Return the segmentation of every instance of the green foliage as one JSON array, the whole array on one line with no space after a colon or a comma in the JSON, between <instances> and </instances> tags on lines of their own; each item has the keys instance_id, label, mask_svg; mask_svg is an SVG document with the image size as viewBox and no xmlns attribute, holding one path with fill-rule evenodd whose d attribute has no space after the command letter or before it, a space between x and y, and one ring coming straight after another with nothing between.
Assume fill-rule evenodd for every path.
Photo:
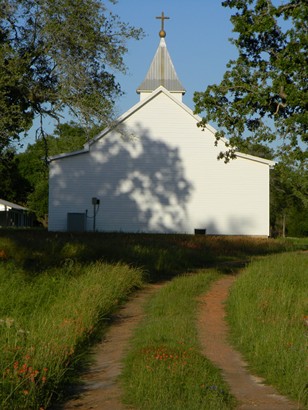
<instances>
[{"instance_id":1,"label":"green foliage","mask_svg":"<svg viewBox=\"0 0 308 410\"><path fill-rule=\"evenodd\" d=\"M127 50L126 43L130 38L139 39L142 31L122 22L119 17L110 12L101 0L74 1L66 0L37 2L33 0L1 0L0 25L0 152L14 139L18 140L20 132L25 132L31 127L34 117L38 115L43 119L46 115L59 120L65 107L86 121L105 122L111 115L115 98L121 94L121 89L115 78L114 70L125 71L123 56ZM40 132L45 135L42 127Z\"/></svg>"},{"instance_id":2,"label":"green foliage","mask_svg":"<svg viewBox=\"0 0 308 410\"><path fill-rule=\"evenodd\" d=\"M197 274L178 277L164 287L150 300L145 309L146 316L133 337L131 350L126 359L122 380L125 390L124 398L136 408L176 410L187 409L195 410L200 409L232 409L235 404L226 384L222 379L219 372L200 352L200 348L195 321L197 306L197 296L206 291L213 280L218 277L216 271L204 271Z\"/></svg>"},{"instance_id":3,"label":"green foliage","mask_svg":"<svg viewBox=\"0 0 308 410\"><path fill-rule=\"evenodd\" d=\"M89 129L83 127L71 121L70 123L58 124L54 132L54 136L48 138L47 144L48 156L58 155L57 154L70 152L79 150L83 148L84 144L96 135L101 130L103 126L99 127L93 127Z\"/></svg>"},{"instance_id":4,"label":"green foliage","mask_svg":"<svg viewBox=\"0 0 308 410\"><path fill-rule=\"evenodd\" d=\"M27 199L27 195L31 188L31 187L27 178L23 176L19 169L20 164L19 160L16 156L15 151L11 149L5 149L0 155L0 198L16 203L21 204L26 204Z\"/></svg>"},{"instance_id":5,"label":"green foliage","mask_svg":"<svg viewBox=\"0 0 308 410\"><path fill-rule=\"evenodd\" d=\"M280 235L297 236L308 236L308 171L303 163L298 163L292 166L280 161L271 172L271 222L272 232Z\"/></svg>"},{"instance_id":6,"label":"green foliage","mask_svg":"<svg viewBox=\"0 0 308 410\"><path fill-rule=\"evenodd\" d=\"M306 150L308 117L307 110L307 32L308 8L305 0L286 1L276 6L272 0L225 0L223 6L237 9L231 18L236 36L232 41L239 53L237 60L230 61L221 84L209 86L205 92L196 92L194 97L196 113L206 112L199 126L204 127L207 122L213 121L217 123L219 130L216 135L217 139L226 136L230 137L231 149L222 156L227 160L232 158L234 147L241 149L250 141L271 143L276 140L279 144L276 155L287 154L285 158L289 158L290 162L301 161L307 164L307 154Z\"/></svg>"},{"instance_id":7,"label":"green foliage","mask_svg":"<svg viewBox=\"0 0 308 410\"><path fill-rule=\"evenodd\" d=\"M288 237L308 237L308 211L307 209L301 210L299 210L295 208L290 208L286 216L286 233Z\"/></svg>"},{"instance_id":8,"label":"green foliage","mask_svg":"<svg viewBox=\"0 0 308 410\"><path fill-rule=\"evenodd\" d=\"M234 343L244 354L251 368L259 375L263 376L267 383L274 385L284 394L293 398L303 404L308 405L307 378L307 338L308 334L307 319L308 310L307 297L308 272L307 255L303 253L291 253L266 257L251 264L237 280L232 289L228 304L228 318L232 331L232 339Z\"/></svg>"}]
</instances>

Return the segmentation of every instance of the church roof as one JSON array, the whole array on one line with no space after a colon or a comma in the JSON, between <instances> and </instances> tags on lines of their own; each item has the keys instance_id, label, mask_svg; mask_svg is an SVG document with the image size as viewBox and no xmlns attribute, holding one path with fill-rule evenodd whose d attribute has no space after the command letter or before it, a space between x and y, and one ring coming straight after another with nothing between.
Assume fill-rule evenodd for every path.
<instances>
[{"instance_id":1,"label":"church roof","mask_svg":"<svg viewBox=\"0 0 308 410\"><path fill-rule=\"evenodd\" d=\"M170 92L179 92L183 94L185 93L185 90L181 84L179 80L167 48L165 40L161 35L166 33L160 32L161 37L159 46L153 59L149 69L144 80L141 84L137 89L137 93L146 92L151 92L155 90L160 86L162 86Z\"/></svg>"},{"instance_id":2,"label":"church roof","mask_svg":"<svg viewBox=\"0 0 308 410\"><path fill-rule=\"evenodd\" d=\"M104 137L115 128L120 125L128 118L133 115L139 110L140 110L159 95L162 93L179 106L189 115L195 119L196 124L201 121L201 117L195 115L191 109L183 103L176 98L175 96L162 86L159 86L154 92L149 94L146 98L136 104L118 118L111 126L106 128L102 131L88 143L84 145L83 149L77 151L66 153L56 155L49 158L49 162L77 155L85 154L89 152L91 148L91 146ZM274 166L276 162L269 160L238 152L235 152L236 156L251 161L259 162L269 166ZM213 136L213 142L216 131L210 124L206 124L207 130L211 132ZM227 142L226 138L221 138L221 142Z\"/></svg>"}]
</instances>

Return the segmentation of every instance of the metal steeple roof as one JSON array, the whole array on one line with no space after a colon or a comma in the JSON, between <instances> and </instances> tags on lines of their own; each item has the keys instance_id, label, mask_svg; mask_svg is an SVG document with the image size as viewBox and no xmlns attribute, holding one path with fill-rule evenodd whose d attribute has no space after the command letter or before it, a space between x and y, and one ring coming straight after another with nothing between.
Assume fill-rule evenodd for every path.
<instances>
[{"instance_id":1,"label":"metal steeple roof","mask_svg":"<svg viewBox=\"0 0 308 410\"><path fill-rule=\"evenodd\" d=\"M137 89L137 93L146 92L152 92L160 86L164 87L170 92L176 92L184 94L185 90L181 84L179 80L172 62L171 58L167 49L166 43L164 38L166 35L163 24L164 23L164 19L169 18L162 13L162 17L157 17L162 20L162 28L159 34L161 38L159 46L153 59L150 67L143 82L141 84Z\"/></svg>"}]
</instances>

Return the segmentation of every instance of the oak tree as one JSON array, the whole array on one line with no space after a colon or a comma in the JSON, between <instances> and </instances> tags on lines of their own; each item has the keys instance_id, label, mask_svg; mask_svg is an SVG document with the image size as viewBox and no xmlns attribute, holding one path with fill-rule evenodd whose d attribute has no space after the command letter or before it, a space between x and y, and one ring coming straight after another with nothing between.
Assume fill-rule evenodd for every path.
<instances>
[{"instance_id":1,"label":"oak tree","mask_svg":"<svg viewBox=\"0 0 308 410\"><path fill-rule=\"evenodd\" d=\"M106 119L111 115L115 99L121 94L121 88L115 77L116 70L125 71L123 57L127 49L127 40L132 39L139 39L143 31L121 21L119 17L107 9L106 2L98 0L0 0L0 153L14 140L19 140L20 134L27 131L32 126L34 118L38 115L42 120L46 115L60 120L64 109L68 109L87 122L106 123ZM40 131L44 134L43 126ZM110 0L111 4L116 0Z\"/></svg>"},{"instance_id":2,"label":"oak tree","mask_svg":"<svg viewBox=\"0 0 308 410\"><path fill-rule=\"evenodd\" d=\"M291 163L300 162L307 165L307 132L308 118L307 109L308 103L307 78L308 7L305 0L272 1L268 0L225 0L221 5L233 9L234 13L231 18L236 35L231 41L238 49L238 58L228 63L226 72L220 84L211 85L203 92L196 92L194 96L195 112L199 114L204 113L204 117L198 126L204 127L207 122L214 122L218 126L217 139L227 136L230 141L229 151L219 156L227 161L234 156L235 148L242 149L250 143L266 143L276 147L276 158L282 156Z\"/></svg>"}]
</instances>

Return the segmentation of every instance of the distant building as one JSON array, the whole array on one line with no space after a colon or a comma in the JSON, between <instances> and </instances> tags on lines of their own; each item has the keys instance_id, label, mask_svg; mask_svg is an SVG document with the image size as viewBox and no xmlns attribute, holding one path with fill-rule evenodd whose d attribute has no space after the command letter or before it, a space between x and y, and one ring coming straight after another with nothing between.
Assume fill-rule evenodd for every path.
<instances>
[{"instance_id":1,"label":"distant building","mask_svg":"<svg viewBox=\"0 0 308 410\"><path fill-rule=\"evenodd\" d=\"M219 153L226 150L226 140L220 140L215 147L215 130L209 124L203 132L196 124L202 119L195 115L182 101L185 90L179 80L166 46L165 33L162 27L158 48L145 78L137 90L141 101L117 119L115 125L103 131L80 151L55 156L50 159L49 190L49 231L84 230L162 233L200 233L230 235L248 235L269 236L269 171L274 162L238 152L235 159L227 164L216 159Z\"/></svg>"},{"instance_id":2,"label":"distant building","mask_svg":"<svg viewBox=\"0 0 308 410\"><path fill-rule=\"evenodd\" d=\"M8 201L0 199L0 228L15 227L32 227L34 222L34 215L26 208Z\"/></svg>"}]
</instances>

